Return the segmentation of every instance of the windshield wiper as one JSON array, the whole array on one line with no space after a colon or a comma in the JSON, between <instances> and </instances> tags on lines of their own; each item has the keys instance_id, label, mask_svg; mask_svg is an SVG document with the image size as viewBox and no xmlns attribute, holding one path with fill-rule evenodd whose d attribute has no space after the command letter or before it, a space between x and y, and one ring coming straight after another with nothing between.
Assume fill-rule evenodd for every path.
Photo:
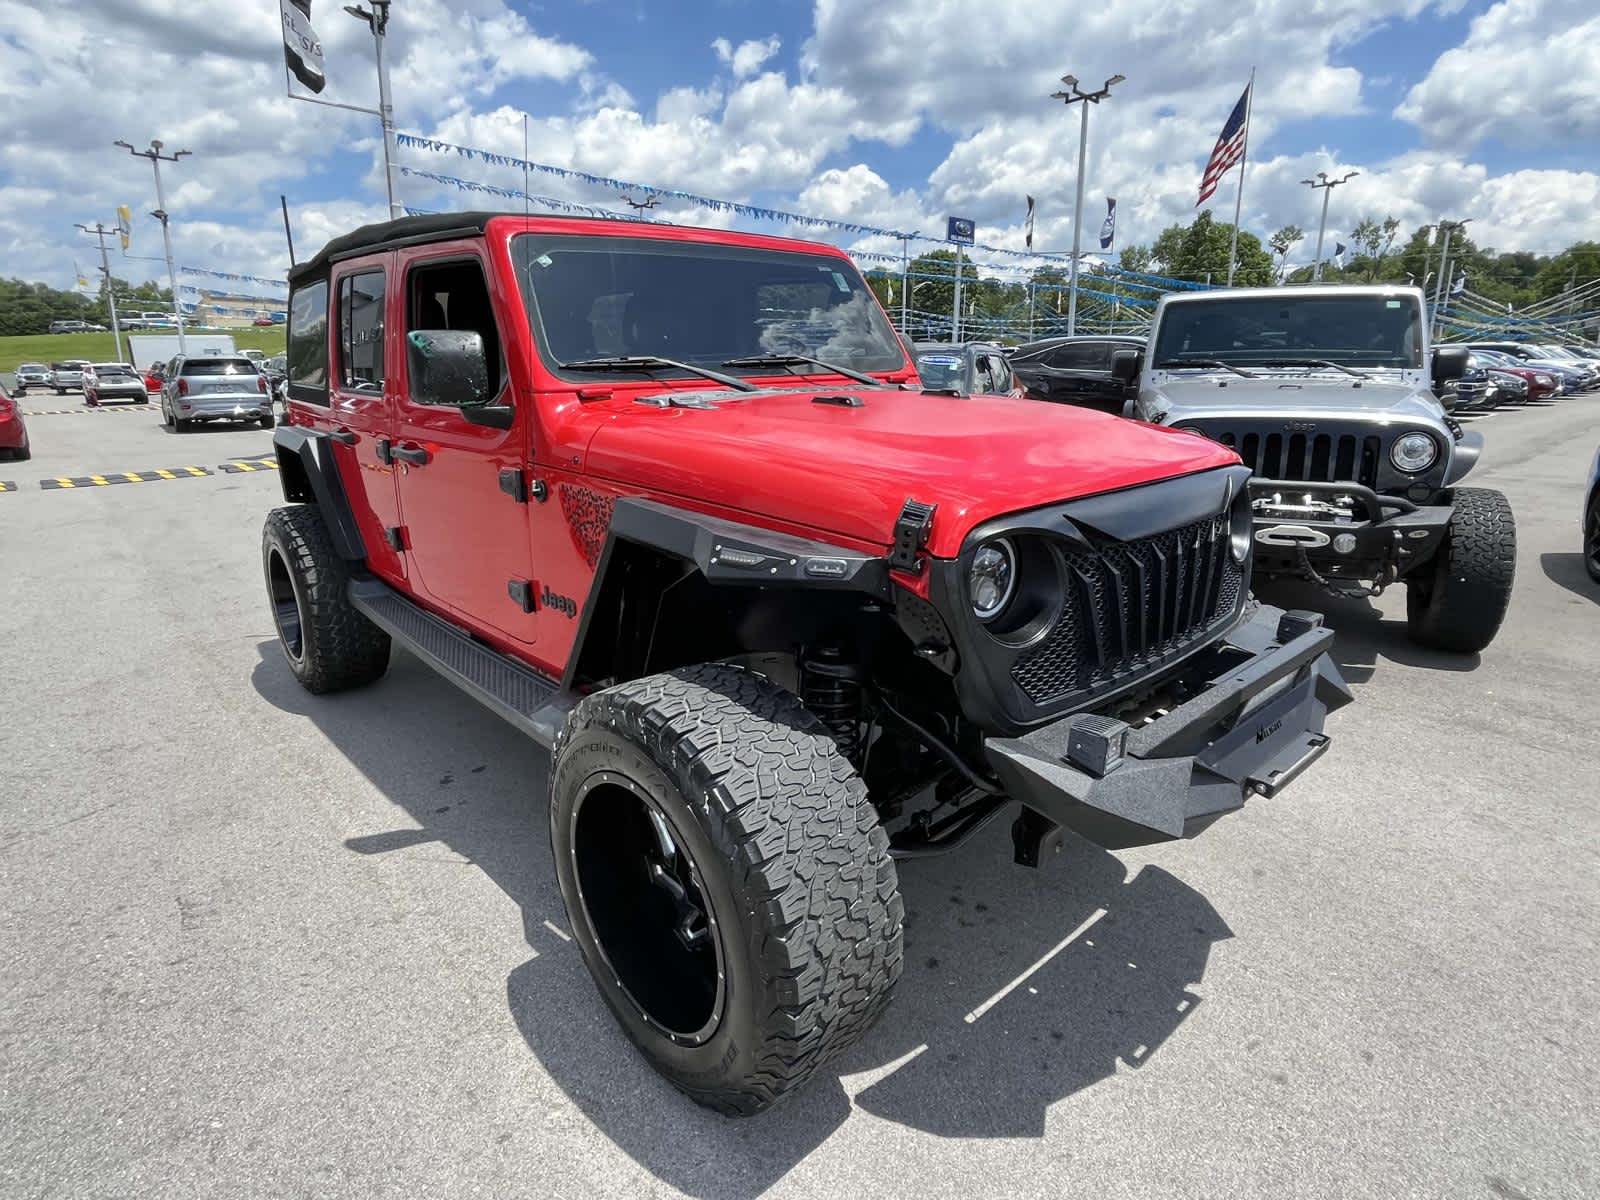
<instances>
[{"instance_id":1,"label":"windshield wiper","mask_svg":"<svg viewBox=\"0 0 1600 1200\"><path fill-rule=\"evenodd\" d=\"M648 372L666 369L681 370L744 392L758 391L757 387L745 380L716 371L680 361L657 356L614 356L576 360L559 364L560 370L589 371Z\"/></svg>"},{"instance_id":2,"label":"windshield wiper","mask_svg":"<svg viewBox=\"0 0 1600 1200\"><path fill-rule=\"evenodd\" d=\"M839 375L875 387L888 387L893 386L870 375L813 357L796 354L773 354L740 357L724 361L721 365L725 367L792 367L802 365L811 365L823 368L827 372Z\"/></svg>"},{"instance_id":3,"label":"windshield wiper","mask_svg":"<svg viewBox=\"0 0 1600 1200\"><path fill-rule=\"evenodd\" d=\"M1310 358L1283 358L1262 361L1259 365L1268 367L1291 366L1316 366L1336 370L1356 378L1366 378L1361 373L1346 366L1330 360Z\"/></svg>"},{"instance_id":4,"label":"windshield wiper","mask_svg":"<svg viewBox=\"0 0 1600 1200\"><path fill-rule=\"evenodd\" d=\"M1192 358L1171 359L1155 364L1156 369L1186 368L1223 369L1245 378L1256 378L1255 374L1243 370L1221 360Z\"/></svg>"}]
</instances>

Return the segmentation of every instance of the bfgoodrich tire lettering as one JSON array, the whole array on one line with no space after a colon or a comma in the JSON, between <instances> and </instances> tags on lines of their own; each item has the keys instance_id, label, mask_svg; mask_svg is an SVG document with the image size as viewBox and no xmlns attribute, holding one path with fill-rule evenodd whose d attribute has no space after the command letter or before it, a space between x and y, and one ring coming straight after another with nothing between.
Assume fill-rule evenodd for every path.
<instances>
[{"instance_id":1,"label":"bfgoodrich tire lettering","mask_svg":"<svg viewBox=\"0 0 1600 1200\"><path fill-rule=\"evenodd\" d=\"M1516 549L1514 518L1509 503L1501 493L1486 489L1460 488L1454 492L1454 507L1445 538L1433 561L1408 580L1407 610L1409 635L1420 644L1443 650L1465 653L1481 652L1494 639L1508 609L1514 580Z\"/></svg>"},{"instance_id":2,"label":"bfgoodrich tire lettering","mask_svg":"<svg viewBox=\"0 0 1600 1200\"><path fill-rule=\"evenodd\" d=\"M902 966L902 904L887 839L860 779L821 724L791 695L744 669L715 664L690 667L630 682L585 698L569 717L552 772L551 833L559 883L580 949L600 991L625 1031L656 1069L695 1101L732 1116L759 1113L860 1037L886 1007ZM620 777L655 808L692 862L717 935L722 986L709 1032L673 1037L631 995L608 959L580 888L581 867L574 848L577 811L600 777Z\"/></svg>"},{"instance_id":3,"label":"bfgoodrich tire lettering","mask_svg":"<svg viewBox=\"0 0 1600 1200\"><path fill-rule=\"evenodd\" d=\"M337 554L319 511L307 505L276 508L268 514L263 532L262 551L269 601L285 657L294 675L309 692L320 694L361 686L382 677L388 667L391 638L351 605L347 593L349 575L344 560Z\"/></svg>"}]
</instances>

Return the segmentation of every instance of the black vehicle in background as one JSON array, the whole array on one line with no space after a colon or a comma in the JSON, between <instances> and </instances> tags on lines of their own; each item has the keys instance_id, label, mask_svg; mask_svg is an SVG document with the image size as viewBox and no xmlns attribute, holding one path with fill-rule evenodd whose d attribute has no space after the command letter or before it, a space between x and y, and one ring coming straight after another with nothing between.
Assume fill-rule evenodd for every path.
<instances>
[{"instance_id":1,"label":"black vehicle in background","mask_svg":"<svg viewBox=\"0 0 1600 1200\"><path fill-rule=\"evenodd\" d=\"M946 343L920 342L913 346L913 357L925 391L964 395L1022 395L1004 352L999 346L989 343Z\"/></svg>"},{"instance_id":2,"label":"black vehicle in background","mask_svg":"<svg viewBox=\"0 0 1600 1200\"><path fill-rule=\"evenodd\" d=\"M1111 369L1113 351L1121 349L1144 350L1145 338L1117 335L1048 338L1026 344L1011 352L1011 365L1018 382L1032 398L1087 407L1120 414L1136 392L1133 387L1114 378Z\"/></svg>"}]
</instances>

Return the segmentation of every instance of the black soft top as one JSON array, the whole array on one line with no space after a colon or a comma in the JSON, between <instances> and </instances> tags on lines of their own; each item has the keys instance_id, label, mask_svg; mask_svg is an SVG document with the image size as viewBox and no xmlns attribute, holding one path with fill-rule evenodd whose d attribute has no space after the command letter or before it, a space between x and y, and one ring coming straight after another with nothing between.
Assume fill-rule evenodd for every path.
<instances>
[{"instance_id":1,"label":"black soft top","mask_svg":"<svg viewBox=\"0 0 1600 1200\"><path fill-rule=\"evenodd\" d=\"M331 240L314 256L291 269L288 278L291 285L325 274L331 263L355 255L397 245L421 243L461 236L481 236L491 218L511 214L479 211L411 216L366 225Z\"/></svg>"}]
</instances>

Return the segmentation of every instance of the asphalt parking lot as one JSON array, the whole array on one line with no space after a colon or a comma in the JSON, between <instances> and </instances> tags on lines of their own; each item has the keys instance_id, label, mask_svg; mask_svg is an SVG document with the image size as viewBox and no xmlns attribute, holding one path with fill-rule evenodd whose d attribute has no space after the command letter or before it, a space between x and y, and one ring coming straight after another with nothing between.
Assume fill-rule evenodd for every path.
<instances>
[{"instance_id":1,"label":"asphalt parking lot","mask_svg":"<svg viewBox=\"0 0 1600 1200\"><path fill-rule=\"evenodd\" d=\"M1332 718L1330 754L1277 800L1258 800L1193 841L1113 856L1078 842L1038 874L1012 866L1003 821L951 857L901 864L908 916L906 977L884 1023L801 1094L763 1118L733 1123L695 1108L645 1067L606 1014L567 935L546 841L544 761L532 744L398 650L389 675L372 689L321 699L302 693L279 658L260 578L259 527L279 495L271 470L222 474L218 465L270 454L268 431L165 432L155 412L30 416L34 461L0 464L0 587L0 1186L4 1196L650 1195L1479 1197L1535 1200L1600 1194L1600 918L1600 684L1600 593L1578 555L1580 490L1600 436L1600 394L1475 419L1489 446L1472 483L1506 490L1519 518L1519 570L1509 624L1482 659L1433 655L1405 641L1402 591L1376 602L1331 601L1340 659L1359 701ZM42 490L39 480L161 471L151 482ZM1323 608L1314 591L1270 592L1274 602ZM28 397L25 410L73 408L78 398Z\"/></svg>"}]
</instances>

